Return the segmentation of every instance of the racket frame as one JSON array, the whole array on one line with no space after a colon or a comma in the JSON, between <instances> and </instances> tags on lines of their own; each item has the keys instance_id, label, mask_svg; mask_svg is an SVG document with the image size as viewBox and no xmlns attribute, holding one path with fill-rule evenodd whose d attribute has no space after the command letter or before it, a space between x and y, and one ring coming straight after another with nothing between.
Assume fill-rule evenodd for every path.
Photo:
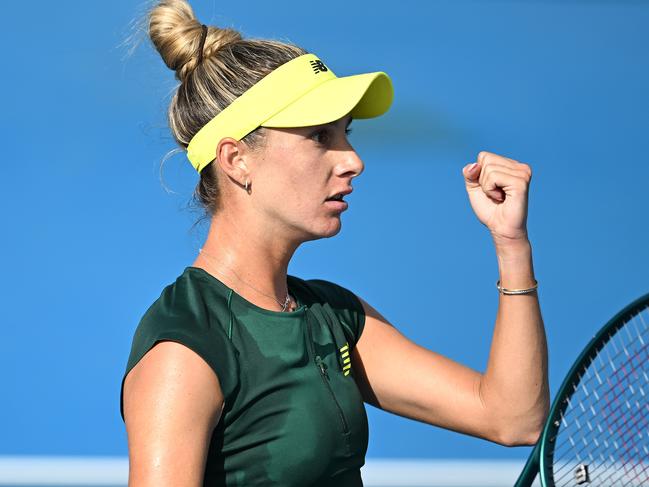
<instances>
[{"instance_id":1,"label":"racket frame","mask_svg":"<svg viewBox=\"0 0 649 487\"><path fill-rule=\"evenodd\" d=\"M593 337L584 348L566 375L551 407L542 432L523 469L514 487L530 487L539 473L542 487L556 487L552 476L552 466L554 451L553 447L561 422L561 416L568 404L570 396L575 392L574 383L580 381L582 375L608 341L628 322L630 318L643 308L649 305L649 292L634 300L611 318Z\"/></svg>"}]
</instances>

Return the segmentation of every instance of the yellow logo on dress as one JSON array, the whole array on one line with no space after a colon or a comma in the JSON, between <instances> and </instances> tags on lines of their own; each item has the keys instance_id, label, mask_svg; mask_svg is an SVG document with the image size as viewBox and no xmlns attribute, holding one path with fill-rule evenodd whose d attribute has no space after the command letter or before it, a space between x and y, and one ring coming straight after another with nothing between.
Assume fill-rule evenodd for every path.
<instances>
[{"instance_id":1,"label":"yellow logo on dress","mask_svg":"<svg viewBox=\"0 0 649 487\"><path fill-rule=\"evenodd\" d=\"M349 352L349 347L347 342L343 347L340 348L341 356L343 360L343 373L345 376L349 375L349 374L351 370L351 360Z\"/></svg>"}]
</instances>

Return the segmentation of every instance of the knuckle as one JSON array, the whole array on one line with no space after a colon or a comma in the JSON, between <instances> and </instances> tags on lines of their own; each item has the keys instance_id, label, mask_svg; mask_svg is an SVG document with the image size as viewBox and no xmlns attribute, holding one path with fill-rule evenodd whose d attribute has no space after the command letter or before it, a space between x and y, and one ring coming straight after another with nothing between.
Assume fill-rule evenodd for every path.
<instances>
[{"instance_id":1,"label":"knuckle","mask_svg":"<svg viewBox=\"0 0 649 487\"><path fill-rule=\"evenodd\" d=\"M499 170L497 166L495 167L491 167L487 174L488 177L490 181L493 181L497 179L499 179L505 174L500 170Z\"/></svg>"},{"instance_id":2,"label":"knuckle","mask_svg":"<svg viewBox=\"0 0 649 487\"><path fill-rule=\"evenodd\" d=\"M495 171L489 171L489 172L485 174L485 177L483 181L484 183L487 187L491 187L495 185L494 178L495 180Z\"/></svg>"},{"instance_id":3,"label":"knuckle","mask_svg":"<svg viewBox=\"0 0 649 487\"><path fill-rule=\"evenodd\" d=\"M532 170L531 168L528 164L524 163L520 163L520 165L519 166L525 176L525 179L529 181L531 178L532 174Z\"/></svg>"}]
</instances>

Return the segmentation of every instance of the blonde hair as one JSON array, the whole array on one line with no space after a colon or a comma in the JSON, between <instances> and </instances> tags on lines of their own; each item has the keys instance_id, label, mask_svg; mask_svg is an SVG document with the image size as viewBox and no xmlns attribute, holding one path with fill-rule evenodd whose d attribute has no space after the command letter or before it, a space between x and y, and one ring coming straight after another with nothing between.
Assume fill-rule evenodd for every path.
<instances>
[{"instance_id":1,"label":"blonde hair","mask_svg":"<svg viewBox=\"0 0 649 487\"><path fill-rule=\"evenodd\" d=\"M301 47L273 40L245 39L236 31L231 29L208 26L201 57L199 50L203 29L188 2L184 0L162 0L148 12L148 30L150 39L168 67L173 70L180 83L170 102L167 115L170 128L176 142L185 149L194 135L223 109L261 79L279 66L307 52ZM211 163L200 172L200 180L194 193L194 198L205 210L209 217L222 207L215 165ZM263 131L259 127L241 140L252 148L258 148L263 141Z\"/></svg>"}]
</instances>

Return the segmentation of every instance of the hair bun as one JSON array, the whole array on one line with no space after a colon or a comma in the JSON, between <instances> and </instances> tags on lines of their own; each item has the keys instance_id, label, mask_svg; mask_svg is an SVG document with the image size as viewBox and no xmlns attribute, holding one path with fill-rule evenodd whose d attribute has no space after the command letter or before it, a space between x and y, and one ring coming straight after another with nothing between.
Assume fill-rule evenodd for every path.
<instances>
[{"instance_id":1,"label":"hair bun","mask_svg":"<svg viewBox=\"0 0 649 487\"><path fill-rule=\"evenodd\" d=\"M193 10L186 0L162 0L158 5L151 9L149 16L149 35L151 40L167 66L176 72L176 78L182 82L198 65L201 57L199 50L202 34L202 25L195 16ZM241 39L241 35L233 30L214 27L208 27L207 36L202 49L202 56L204 60L226 45Z\"/></svg>"}]
</instances>

